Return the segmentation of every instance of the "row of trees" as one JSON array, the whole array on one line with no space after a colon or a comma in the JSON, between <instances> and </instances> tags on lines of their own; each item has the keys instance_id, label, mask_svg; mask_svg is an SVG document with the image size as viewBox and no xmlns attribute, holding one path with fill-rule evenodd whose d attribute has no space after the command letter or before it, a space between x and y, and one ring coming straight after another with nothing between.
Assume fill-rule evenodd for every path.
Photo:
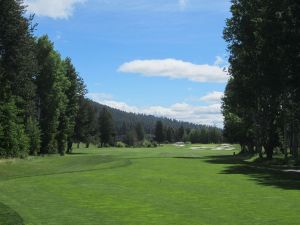
<instances>
[{"instance_id":1,"label":"row of trees","mask_svg":"<svg viewBox=\"0 0 300 225\"><path fill-rule=\"evenodd\" d=\"M155 141L161 143L187 142L198 143L221 143L223 140L223 135L222 130L215 127L196 125L185 123L179 123L181 122L163 118L155 118L152 121L152 116L141 115L137 114L129 113L103 106L88 99L81 99L79 106L79 112L75 128L75 139L77 142L86 143L87 148L90 143L101 146L106 145L114 145L118 142L122 142L129 146L150 146L151 142ZM110 115L101 116L104 112ZM106 125L102 125L102 129L100 124L108 124ZM99 122L105 119L106 121ZM103 143L102 140L106 140Z\"/></svg>"},{"instance_id":2,"label":"row of trees","mask_svg":"<svg viewBox=\"0 0 300 225\"><path fill-rule=\"evenodd\" d=\"M46 35L38 39L32 34L35 27L32 23L32 17L28 18L24 16L25 12L25 8L22 1L18 0L0 1L0 82L1 86L0 93L0 157L21 157L30 154L34 155L40 153L44 154L59 153L63 155L66 151L70 151L74 137L75 121L78 114L79 99L83 99L85 92L85 85L73 66L70 58L62 59L59 53L54 50L53 44Z\"/></svg>"},{"instance_id":3,"label":"row of trees","mask_svg":"<svg viewBox=\"0 0 300 225\"><path fill-rule=\"evenodd\" d=\"M228 141L241 143L242 151L259 152L262 157L264 152L268 159L272 159L275 147L279 149L287 156L290 152L295 158L299 158L300 130L300 9L300 2L296 0L232 0L232 17L227 21L227 25L224 31L224 37L228 44L230 68L229 69L230 79L227 86L223 103L223 113L225 118L224 131Z\"/></svg>"},{"instance_id":4,"label":"row of trees","mask_svg":"<svg viewBox=\"0 0 300 225\"><path fill-rule=\"evenodd\" d=\"M205 127L193 128L185 127L182 125L178 128L171 127L163 123L162 120L158 120L154 125L154 129L149 131L146 130L143 122L130 123L128 126L128 121L124 120L120 125L120 117L118 117L117 123L113 117L113 113L111 109L98 104L88 99L81 99L79 106L79 112L76 120L74 140L76 140L77 144L81 143L85 143L88 148L90 143L101 146L100 147L108 145L112 146L121 142L129 146L148 146L153 146L153 142L162 143L187 142L196 143L223 143L223 134L222 130L215 127Z\"/></svg>"},{"instance_id":5,"label":"row of trees","mask_svg":"<svg viewBox=\"0 0 300 225\"><path fill-rule=\"evenodd\" d=\"M179 142L204 143L202 144L215 143L222 143L223 141L223 134L222 130L214 127L208 129L204 128L200 129L185 129L182 125L180 128L176 129L169 127L164 127L163 123L159 120L156 124L155 133L155 139L158 143L162 143L166 142L170 143Z\"/></svg>"}]
</instances>

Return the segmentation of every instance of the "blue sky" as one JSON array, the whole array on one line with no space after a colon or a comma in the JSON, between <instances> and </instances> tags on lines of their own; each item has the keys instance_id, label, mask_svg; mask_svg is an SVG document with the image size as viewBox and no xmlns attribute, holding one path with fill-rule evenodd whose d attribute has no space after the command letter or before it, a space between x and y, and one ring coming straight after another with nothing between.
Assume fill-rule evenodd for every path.
<instances>
[{"instance_id":1,"label":"blue sky","mask_svg":"<svg viewBox=\"0 0 300 225\"><path fill-rule=\"evenodd\" d=\"M71 57L76 68L87 84L90 98L101 103L127 111L158 115L196 123L222 126L222 117L220 111L220 99L224 90L228 77L222 69L227 66L226 59L226 44L222 38L222 33L226 18L230 16L229 12L230 0L65 0L26 0L29 12L37 14L35 20L39 24L36 33L38 35L47 34L55 44L55 48L65 57Z\"/></svg>"}]
</instances>

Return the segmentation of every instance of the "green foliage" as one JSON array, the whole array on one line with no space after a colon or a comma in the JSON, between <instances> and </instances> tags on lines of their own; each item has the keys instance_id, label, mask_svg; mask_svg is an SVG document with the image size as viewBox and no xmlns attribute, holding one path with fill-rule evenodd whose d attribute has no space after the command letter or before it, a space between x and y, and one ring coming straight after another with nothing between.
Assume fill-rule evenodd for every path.
<instances>
[{"instance_id":1,"label":"green foliage","mask_svg":"<svg viewBox=\"0 0 300 225\"><path fill-rule=\"evenodd\" d=\"M181 126L177 131L177 140L179 141L183 141L183 136L184 138L185 131L183 126Z\"/></svg>"},{"instance_id":2,"label":"green foliage","mask_svg":"<svg viewBox=\"0 0 300 225\"><path fill-rule=\"evenodd\" d=\"M64 113L61 113L59 120L59 125L57 129L57 137L56 135L57 142L58 152L60 155L64 155L66 150L67 141L68 133L68 119Z\"/></svg>"},{"instance_id":3,"label":"green foliage","mask_svg":"<svg viewBox=\"0 0 300 225\"><path fill-rule=\"evenodd\" d=\"M135 128L137 139L139 141L143 141L145 137L145 134L143 126L141 123L138 123Z\"/></svg>"},{"instance_id":4,"label":"green foliage","mask_svg":"<svg viewBox=\"0 0 300 225\"><path fill-rule=\"evenodd\" d=\"M125 148L126 146L126 144L120 141L118 141L117 143L116 141L115 147L120 148Z\"/></svg>"},{"instance_id":5,"label":"green foliage","mask_svg":"<svg viewBox=\"0 0 300 225\"><path fill-rule=\"evenodd\" d=\"M138 139L137 134L135 129L133 129L128 132L127 133L125 138L125 142L127 145L132 147L138 145Z\"/></svg>"},{"instance_id":6,"label":"green foliage","mask_svg":"<svg viewBox=\"0 0 300 225\"><path fill-rule=\"evenodd\" d=\"M175 131L173 128L169 127L168 126L166 133L166 140L170 143L174 143L176 138Z\"/></svg>"},{"instance_id":7,"label":"green foliage","mask_svg":"<svg viewBox=\"0 0 300 225\"><path fill-rule=\"evenodd\" d=\"M33 78L37 71L37 67L34 48L34 40L32 32L32 17L28 18L24 17L25 8L22 4L22 1L11 0L9 1L1 1L0 5L0 78L1 89L0 90L0 99L8 101L12 96L16 97L16 105L26 116L33 115L35 109L34 105L35 87L33 82Z\"/></svg>"},{"instance_id":8,"label":"green foliage","mask_svg":"<svg viewBox=\"0 0 300 225\"><path fill-rule=\"evenodd\" d=\"M65 66L58 53L53 48L53 43L50 42L47 36L44 36L38 39L37 45L39 68L39 73L37 77L38 95L40 102L40 118L42 134L42 153L57 153L59 147L60 154L63 154L63 150L66 140L66 134L68 130L65 112L67 108L68 100L66 92L70 86L70 83L65 74Z\"/></svg>"},{"instance_id":9,"label":"green foliage","mask_svg":"<svg viewBox=\"0 0 300 225\"><path fill-rule=\"evenodd\" d=\"M287 153L288 142L297 150L293 153L296 158L299 147L297 135L300 131L299 126L296 121L299 116L297 109L299 105L299 53L300 41L299 25L300 18L299 13L300 5L299 1L284 1L234 0L231 7L232 17L228 19L223 38L227 41L230 54L229 60L230 64L229 71L231 77L227 86L223 106L223 112L225 119L225 133L229 140L238 142L252 151L256 145L256 151L261 153L262 146L264 147L267 158L272 159L275 147L281 147Z\"/></svg>"},{"instance_id":10,"label":"green foliage","mask_svg":"<svg viewBox=\"0 0 300 225\"><path fill-rule=\"evenodd\" d=\"M158 121L156 124L155 131L155 139L158 143L162 143L165 139L164 134L164 130L162 121Z\"/></svg>"},{"instance_id":11,"label":"green foliage","mask_svg":"<svg viewBox=\"0 0 300 225\"><path fill-rule=\"evenodd\" d=\"M75 119L74 139L76 143L81 143L79 142L88 143L93 142L93 140L101 139L100 138L100 136L96 137L98 133L99 128L98 125L97 116L97 112L91 101L84 98L85 97L80 97L79 100L79 109ZM93 144L97 144L99 143L95 143Z\"/></svg>"},{"instance_id":12,"label":"green foliage","mask_svg":"<svg viewBox=\"0 0 300 225\"><path fill-rule=\"evenodd\" d=\"M67 142L68 142L67 152L70 153L72 150L72 146L74 139L76 139L75 133L76 119L79 115L78 116L79 108L79 100L82 99L86 92L85 87L83 81L79 76L75 68L72 63L70 58L66 58L64 62L65 66L65 70L66 76L70 84L65 93L68 99L68 103L65 110L65 114L66 118L68 121L66 129ZM79 141L83 141L83 139L86 139L89 144L91 137L86 137L88 138L83 138ZM86 126L82 128L85 129L90 128ZM93 113L93 110L92 112L89 113Z\"/></svg>"},{"instance_id":13,"label":"green foliage","mask_svg":"<svg viewBox=\"0 0 300 225\"><path fill-rule=\"evenodd\" d=\"M105 108L103 108L103 109L100 113L98 122L101 146L105 146L103 145L108 144L111 142L113 131L113 123L111 113Z\"/></svg>"},{"instance_id":14,"label":"green foliage","mask_svg":"<svg viewBox=\"0 0 300 225\"><path fill-rule=\"evenodd\" d=\"M19 121L17 115L18 111L14 100L12 99L8 102L1 102L0 107L0 157L24 157L28 154L29 144L29 140L25 132L24 127Z\"/></svg>"},{"instance_id":15,"label":"green foliage","mask_svg":"<svg viewBox=\"0 0 300 225\"><path fill-rule=\"evenodd\" d=\"M154 147L152 143L150 141L146 140L144 140L142 144L142 147L150 148Z\"/></svg>"},{"instance_id":16,"label":"green foliage","mask_svg":"<svg viewBox=\"0 0 300 225\"><path fill-rule=\"evenodd\" d=\"M29 141L29 151L30 155L36 155L40 152L41 136L41 132L39 128L39 125L35 118L30 117L27 122L26 127L26 134L28 135Z\"/></svg>"},{"instance_id":17,"label":"green foliage","mask_svg":"<svg viewBox=\"0 0 300 225\"><path fill-rule=\"evenodd\" d=\"M153 142L146 140L144 140L141 146L141 147L148 148L156 148L157 147L157 143L155 141Z\"/></svg>"}]
</instances>

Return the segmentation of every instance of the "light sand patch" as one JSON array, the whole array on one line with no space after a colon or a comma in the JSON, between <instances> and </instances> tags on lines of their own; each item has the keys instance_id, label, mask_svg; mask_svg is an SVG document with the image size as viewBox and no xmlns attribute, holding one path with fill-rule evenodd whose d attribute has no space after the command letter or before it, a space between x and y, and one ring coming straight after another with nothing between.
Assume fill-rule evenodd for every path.
<instances>
[{"instance_id":1,"label":"light sand patch","mask_svg":"<svg viewBox=\"0 0 300 225\"><path fill-rule=\"evenodd\" d=\"M300 170L295 170L291 169L289 170L282 170L285 172L293 172L300 173Z\"/></svg>"},{"instance_id":2,"label":"light sand patch","mask_svg":"<svg viewBox=\"0 0 300 225\"><path fill-rule=\"evenodd\" d=\"M195 147L191 147L190 149L195 150L211 150L215 147L211 147L199 146L193 146Z\"/></svg>"},{"instance_id":3,"label":"light sand patch","mask_svg":"<svg viewBox=\"0 0 300 225\"><path fill-rule=\"evenodd\" d=\"M223 144L218 146L212 147L200 146L196 146L189 148L192 150L207 150L218 151L225 150L230 151L235 150L234 146L233 146L229 144Z\"/></svg>"},{"instance_id":4,"label":"light sand patch","mask_svg":"<svg viewBox=\"0 0 300 225\"><path fill-rule=\"evenodd\" d=\"M185 144L182 142L178 142L174 144L174 146L179 147L185 147Z\"/></svg>"}]
</instances>

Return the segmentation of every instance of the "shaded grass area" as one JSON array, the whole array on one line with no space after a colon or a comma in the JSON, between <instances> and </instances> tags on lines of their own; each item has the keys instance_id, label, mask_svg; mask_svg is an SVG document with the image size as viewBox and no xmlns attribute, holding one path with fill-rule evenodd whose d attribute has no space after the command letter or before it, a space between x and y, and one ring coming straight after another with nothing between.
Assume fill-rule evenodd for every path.
<instances>
[{"instance_id":1,"label":"shaded grass area","mask_svg":"<svg viewBox=\"0 0 300 225\"><path fill-rule=\"evenodd\" d=\"M300 216L297 210L300 200L300 191L296 188L285 188L278 185L271 185L262 183L249 172L228 171L238 166L245 167L249 164L243 158L233 157L233 151L190 150L190 146L178 149L170 144L156 149L75 149L75 154L64 157L56 156L24 160L2 161L0 165L0 200L4 205L8 213L0 214L0 224L8 224L7 219L19 218L20 224L37 225L43 224L52 225L86 224L93 225L186 225L233 224L290 225L299 224ZM16 216L9 217L14 211Z\"/></svg>"},{"instance_id":2,"label":"shaded grass area","mask_svg":"<svg viewBox=\"0 0 300 225\"><path fill-rule=\"evenodd\" d=\"M284 167L268 165L265 164L260 161L256 163L247 161L252 157L250 156L240 156L219 155L215 156L209 156L205 158L206 162L217 164L224 164L228 165L221 171L221 174L240 174L248 176L259 184L263 185L272 186L284 189L289 189L300 190L300 173L295 171L285 171L289 167Z\"/></svg>"},{"instance_id":3,"label":"shaded grass area","mask_svg":"<svg viewBox=\"0 0 300 225\"><path fill-rule=\"evenodd\" d=\"M3 225L24 225L23 220L18 213L11 208L4 204L0 202L0 224Z\"/></svg>"}]
</instances>

